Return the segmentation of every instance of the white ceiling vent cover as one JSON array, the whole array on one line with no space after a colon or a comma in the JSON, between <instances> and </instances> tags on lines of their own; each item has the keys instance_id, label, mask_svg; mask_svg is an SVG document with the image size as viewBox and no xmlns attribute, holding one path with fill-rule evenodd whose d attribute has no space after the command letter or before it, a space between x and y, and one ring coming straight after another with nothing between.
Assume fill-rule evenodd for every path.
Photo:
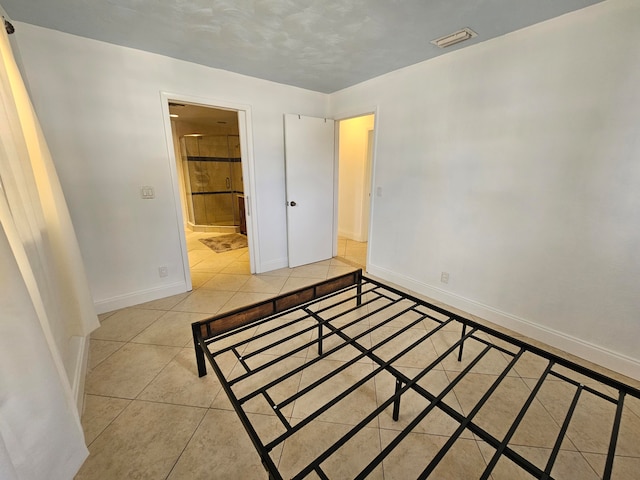
<instances>
[{"instance_id":1,"label":"white ceiling vent cover","mask_svg":"<svg viewBox=\"0 0 640 480\"><path fill-rule=\"evenodd\" d=\"M463 28L463 29L439 38L429 42L441 48L444 48L467 40L477 36L477 33L472 30L468 28Z\"/></svg>"}]
</instances>

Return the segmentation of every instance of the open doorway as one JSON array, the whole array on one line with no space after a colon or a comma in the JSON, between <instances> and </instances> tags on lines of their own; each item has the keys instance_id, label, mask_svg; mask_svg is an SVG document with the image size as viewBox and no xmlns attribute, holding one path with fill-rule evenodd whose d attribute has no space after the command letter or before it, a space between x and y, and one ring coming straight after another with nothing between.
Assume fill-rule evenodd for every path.
<instances>
[{"instance_id":1,"label":"open doorway","mask_svg":"<svg viewBox=\"0 0 640 480\"><path fill-rule=\"evenodd\" d=\"M176 102L168 102L179 174L184 218L188 230L199 232L236 233L247 234L246 219L244 212L244 184L242 170L242 155L240 145L238 115L237 111L192 105Z\"/></svg>"},{"instance_id":2,"label":"open doorway","mask_svg":"<svg viewBox=\"0 0 640 480\"><path fill-rule=\"evenodd\" d=\"M246 127L246 112L231 108L215 107L175 100L167 97L177 185L184 226L186 252L185 267L188 287L196 288L219 273L251 274L255 270L251 254L249 236L253 226L247 220L249 204L250 181L245 182L247 168L246 161Z\"/></svg>"},{"instance_id":3,"label":"open doorway","mask_svg":"<svg viewBox=\"0 0 640 480\"><path fill-rule=\"evenodd\" d=\"M346 262L365 269L367 263L369 223L371 195L371 180L375 115L369 114L339 121L338 144L338 212L337 229L338 233L337 248L337 257Z\"/></svg>"}]
</instances>

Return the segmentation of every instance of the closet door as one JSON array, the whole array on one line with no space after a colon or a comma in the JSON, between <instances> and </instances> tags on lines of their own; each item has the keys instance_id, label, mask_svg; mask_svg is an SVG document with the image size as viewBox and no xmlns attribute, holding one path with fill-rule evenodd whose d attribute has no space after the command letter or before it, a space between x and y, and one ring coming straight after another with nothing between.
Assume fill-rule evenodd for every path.
<instances>
[{"instance_id":1,"label":"closet door","mask_svg":"<svg viewBox=\"0 0 640 480\"><path fill-rule=\"evenodd\" d=\"M285 114L285 152L287 211L288 249L289 268L331 258L333 249L334 177L334 120L328 119Z\"/></svg>"}]
</instances>

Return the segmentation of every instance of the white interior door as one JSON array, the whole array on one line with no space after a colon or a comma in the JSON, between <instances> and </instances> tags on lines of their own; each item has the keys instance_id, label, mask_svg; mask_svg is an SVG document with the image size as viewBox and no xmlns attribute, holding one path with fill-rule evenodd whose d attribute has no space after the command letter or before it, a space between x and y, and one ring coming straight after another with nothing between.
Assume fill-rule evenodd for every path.
<instances>
[{"instance_id":1,"label":"white interior door","mask_svg":"<svg viewBox=\"0 0 640 480\"><path fill-rule=\"evenodd\" d=\"M334 120L328 119L285 114L285 152L287 211L288 254L289 268L332 258L333 236L334 190Z\"/></svg>"}]
</instances>

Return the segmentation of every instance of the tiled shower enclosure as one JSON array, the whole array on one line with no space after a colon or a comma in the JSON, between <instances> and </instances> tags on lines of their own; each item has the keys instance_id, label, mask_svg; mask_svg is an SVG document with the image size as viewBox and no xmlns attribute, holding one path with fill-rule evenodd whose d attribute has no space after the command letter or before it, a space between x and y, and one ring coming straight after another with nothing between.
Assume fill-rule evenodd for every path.
<instances>
[{"instance_id":1,"label":"tiled shower enclosure","mask_svg":"<svg viewBox=\"0 0 640 480\"><path fill-rule=\"evenodd\" d=\"M243 184L239 135L207 135L191 136L187 135L181 138L181 146L189 219L189 223L195 226L230 226L239 225L240 217L238 202L238 196L243 194Z\"/></svg>"}]
</instances>

